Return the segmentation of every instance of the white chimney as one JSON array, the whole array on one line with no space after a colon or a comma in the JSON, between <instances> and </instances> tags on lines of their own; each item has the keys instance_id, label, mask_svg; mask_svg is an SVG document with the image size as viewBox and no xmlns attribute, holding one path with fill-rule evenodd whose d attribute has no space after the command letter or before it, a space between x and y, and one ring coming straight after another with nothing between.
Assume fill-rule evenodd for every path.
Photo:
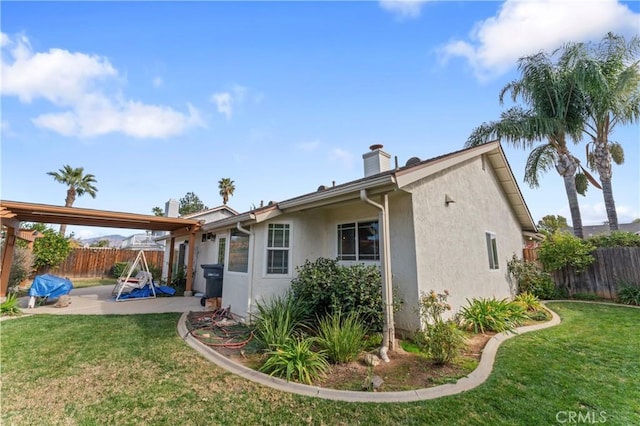
<instances>
[{"instance_id":1,"label":"white chimney","mask_svg":"<svg viewBox=\"0 0 640 426\"><path fill-rule=\"evenodd\" d=\"M379 144L370 145L370 152L363 154L364 166L364 176L366 177L381 173L390 170L390 155L382 150L383 145Z\"/></svg>"},{"instance_id":2,"label":"white chimney","mask_svg":"<svg viewBox=\"0 0 640 426\"><path fill-rule=\"evenodd\" d=\"M179 213L179 205L178 201L174 199L171 199L165 203L165 217L178 217Z\"/></svg>"}]
</instances>

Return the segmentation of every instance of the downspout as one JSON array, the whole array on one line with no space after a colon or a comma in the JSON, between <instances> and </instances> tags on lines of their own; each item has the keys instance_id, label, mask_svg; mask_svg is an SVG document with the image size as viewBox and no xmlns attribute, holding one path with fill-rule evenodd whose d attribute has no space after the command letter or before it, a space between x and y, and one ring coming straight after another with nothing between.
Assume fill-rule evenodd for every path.
<instances>
[{"instance_id":1,"label":"downspout","mask_svg":"<svg viewBox=\"0 0 640 426\"><path fill-rule=\"evenodd\" d=\"M248 318L250 318L252 306L253 294L253 285L254 269L251 263L251 271L249 275L249 289L248 312ZM237 222L236 227L239 231L249 236L252 241L252 247L250 252L251 258L251 262L253 262L253 258L255 251L255 238L251 238L252 234L251 231L243 227L240 222ZM249 258L248 260L248 268L249 266Z\"/></svg>"},{"instance_id":2,"label":"downspout","mask_svg":"<svg viewBox=\"0 0 640 426\"><path fill-rule=\"evenodd\" d=\"M380 357L386 362L390 362L386 351L395 349L395 339L393 309L392 276L391 271L388 207L388 194L383 194L383 204L379 204L369 199L364 188L360 192L360 199L380 210L379 219L382 228L380 233L382 238L381 250L382 260L382 288L384 319L382 347L379 349Z\"/></svg>"}]
</instances>

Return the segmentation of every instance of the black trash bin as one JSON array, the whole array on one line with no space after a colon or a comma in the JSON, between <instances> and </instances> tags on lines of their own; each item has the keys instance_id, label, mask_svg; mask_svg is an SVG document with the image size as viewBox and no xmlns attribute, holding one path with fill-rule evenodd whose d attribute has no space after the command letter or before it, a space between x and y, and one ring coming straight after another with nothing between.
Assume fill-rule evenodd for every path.
<instances>
[{"instance_id":1,"label":"black trash bin","mask_svg":"<svg viewBox=\"0 0 640 426\"><path fill-rule=\"evenodd\" d=\"M201 300L201 305L205 306L207 298L222 298L223 282L223 265L219 264L202 264L200 265L203 270L203 274L206 281L205 296Z\"/></svg>"}]
</instances>

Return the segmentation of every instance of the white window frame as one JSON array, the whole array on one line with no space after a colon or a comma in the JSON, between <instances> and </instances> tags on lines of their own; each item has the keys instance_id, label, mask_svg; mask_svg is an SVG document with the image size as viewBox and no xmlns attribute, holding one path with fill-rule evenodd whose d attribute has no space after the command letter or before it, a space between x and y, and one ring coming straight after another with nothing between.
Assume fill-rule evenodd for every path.
<instances>
[{"instance_id":1,"label":"white window frame","mask_svg":"<svg viewBox=\"0 0 640 426\"><path fill-rule=\"evenodd\" d=\"M289 222L275 222L267 224L265 231L265 251L264 272L264 276L270 278L291 277L292 267L292 245L293 239L292 224ZM282 251L286 252L287 270L286 272L270 272L269 269L270 253L274 251ZM282 247L270 246L270 242L269 240L273 227L281 227L279 226L285 227L284 230L288 233L287 240L288 245Z\"/></svg>"},{"instance_id":2,"label":"white window frame","mask_svg":"<svg viewBox=\"0 0 640 426\"><path fill-rule=\"evenodd\" d=\"M371 263L380 263L381 259L381 243L380 224L378 218L373 218L371 219L366 219L344 222L336 224L336 257L339 262L348 262ZM377 251L375 254L378 258L370 259L361 259L360 252L360 242L359 235L360 225L366 223L372 223L374 222L378 224L377 231ZM355 249L355 259L343 259L341 253L341 241L340 236L341 226L351 225L353 224L355 228L355 239L354 243Z\"/></svg>"},{"instance_id":3,"label":"white window frame","mask_svg":"<svg viewBox=\"0 0 640 426\"><path fill-rule=\"evenodd\" d=\"M499 263L497 245L497 241L496 234L492 232L487 231L485 234L485 238L488 255L489 265L490 270L499 270Z\"/></svg>"}]
</instances>

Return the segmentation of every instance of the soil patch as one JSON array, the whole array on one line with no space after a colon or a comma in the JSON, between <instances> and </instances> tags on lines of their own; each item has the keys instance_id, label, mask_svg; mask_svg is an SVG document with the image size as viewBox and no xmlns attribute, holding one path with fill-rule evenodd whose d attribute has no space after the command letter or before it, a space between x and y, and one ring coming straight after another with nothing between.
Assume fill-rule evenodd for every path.
<instances>
[{"instance_id":1,"label":"soil patch","mask_svg":"<svg viewBox=\"0 0 640 426\"><path fill-rule=\"evenodd\" d=\"M495 333L470 335L467 339L467 346L462 355L453 363L442 366L436 365L420 353L408 352L398 345L398 349L389 353L390 363L381 362L375 367L368 367L364 361L364 353L355 361L346 364L332 365L329 373L323 378L316 381L314 385L330 389L359 391L363 390L363 384L371 380L371 376L379 376L384 382L378 390L384 392L412 390L431 387L447 383L453 383L472 372L477 366L483 349L487 342ZM189 312L187 319L187 327L193 336L206 345L232 360L255 370L265 361L257 343L246 326L234 323L223 309L209 312Z\"/></svg>"}]
</instances>

